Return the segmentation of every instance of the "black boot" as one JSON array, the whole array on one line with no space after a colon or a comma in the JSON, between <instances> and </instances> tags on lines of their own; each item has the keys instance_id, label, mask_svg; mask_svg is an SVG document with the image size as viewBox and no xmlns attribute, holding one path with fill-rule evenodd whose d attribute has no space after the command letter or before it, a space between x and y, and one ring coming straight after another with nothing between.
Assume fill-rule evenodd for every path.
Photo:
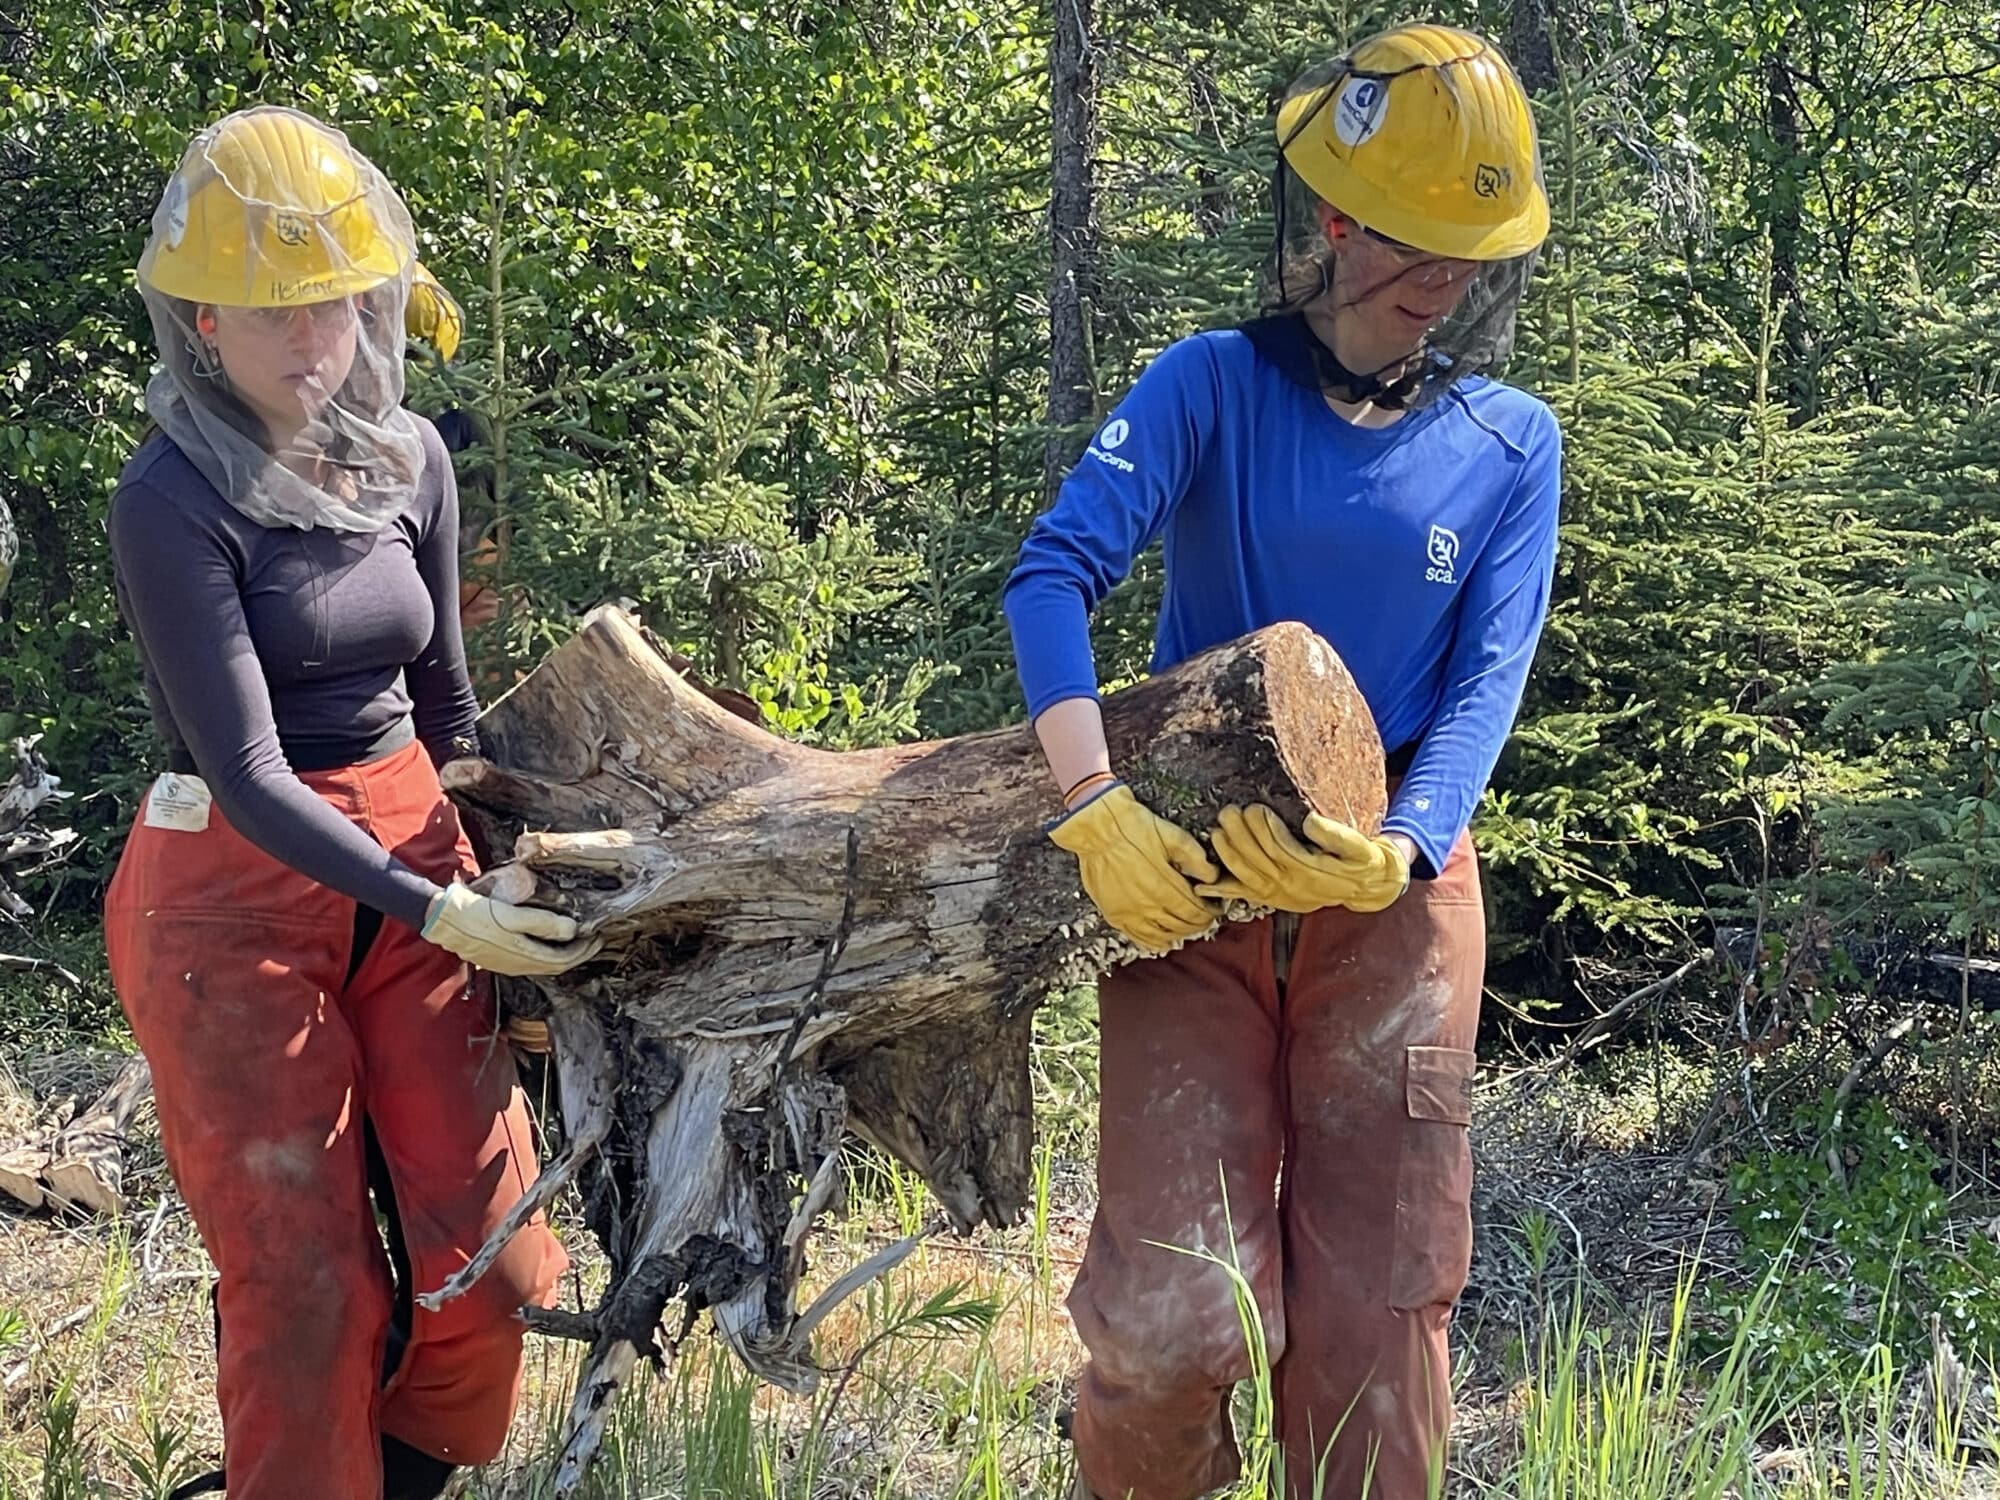
<instances>
[{"instance_id":1,"label":"black boot","mask_svg":"<svg viewBox=\"0 0 2000 1500\"><path fill-rule=\"evenodd\" d=\"M384 1479L384 1500L435 1500L442 1495L455 1469L454 1465L423 1453L385 1434L381 1441Z\"/></svg>"}]
</instances>

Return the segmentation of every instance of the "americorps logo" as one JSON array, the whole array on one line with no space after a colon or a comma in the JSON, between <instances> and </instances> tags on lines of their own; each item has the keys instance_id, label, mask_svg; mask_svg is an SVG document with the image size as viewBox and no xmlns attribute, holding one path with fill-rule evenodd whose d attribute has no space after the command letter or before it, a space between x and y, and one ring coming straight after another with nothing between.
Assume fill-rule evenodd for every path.
<instances>
[{"instance_id":1,"label":"americorps logo","mask_svg":"<svg viewBox=\"0 0 2000 1500\"><path fill-rule=\"evenodd\" d=\"M1135 466L1127 459L1117 456L1114 451L1126 442L1130 434L1129 422L1121 418L1111 420L1100 432L1096 442L1088 448L1089 455L1101 462L1126 473L1134 472Z\"/></svg>"},{"instance_id":2,"label":"americorps logo","mask_svg":"<svg viewBox=\"0 0 2000 1500\"><path fill-rule=\"evenodd\" d=\"M1366 77L1356 77L1349 80L1342 89L1334 107L1334 130L1340 142L1351 149L1366 144L1381 129L1386 117L1388 102L1388 88L1385 81Z\"/></svg>"},{"instance_id":3,"label":"americorps logo","mask_svg":"<svg viewBox=\"0 0 2000 1500\"><path fill-rule=\"evenodd\" d=\"M1427 544L1427 556L1430 564L1425 575L1427 581L1455 585L1455 566L1460 547L1460 539L1454 531L1434 523L1430 528Z\"/></svg>"}]
</instances>

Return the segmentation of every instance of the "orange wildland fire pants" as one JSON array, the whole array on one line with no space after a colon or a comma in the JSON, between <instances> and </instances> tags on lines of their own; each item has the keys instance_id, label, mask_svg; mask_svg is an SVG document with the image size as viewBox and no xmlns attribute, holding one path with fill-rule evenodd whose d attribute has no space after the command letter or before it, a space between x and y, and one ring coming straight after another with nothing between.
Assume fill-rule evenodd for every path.
<instances>
[{"instance_id":1,"label":"orange wildland fire pants","mask_svg":"<svg viewBox=\"0 0 2000 1500\"><path fill-rule=\"evenodd\" d=\"M1425 1500L1443 1467L1451 1404L1447 1317L1468 1273L1471 1249L1469 1107L1486 935L1476 861L1467 838L1435 881L1419 882L1386 912L1367 916L1340 909L1226 926L1213 938L1107 975L1101 984L1100 1204L1068 1306L1091 1357L1079 1387L1072 1431L1085 1481L1102 1500L1188 1500L1232 1481L1240 1464L1228 1417L1231 1388L1252 1366L1230 1278L1214 1265L1163 1246L1234 1256L1256 1297L1272 1369L1288 1496L1296 1500Z\"/></svg>"},{"instance_id":2,"label":"orange wildland fire pants","mask_svg":"<svg viewBox=\"0 0 2000 1500\"><path fill-rule=\"evenodd\" d=\"M151 1067L165 1155L218 1272L218 1388L230 1500L375 1500L383 1494L381 1434L453 1464L481 1464L501 1451L519 1388L524 1330L517 1309L550 1302L567 1257L539 1217L470 1292L432 1313L418 1307L390 1382L382 1379L394 1295L389 1261L369 1201L365 1133L379 1145L416 1293L434 1289L467 1261L536 1177L531 1126L508 1047L496 1041L491 991L456 958L396 920L382 920L362 951L355 903L262 853L212 809L203 831L135 825L106 900L107 949L121 1004ZM300 778L410 867L440 883L477 873L470 847L423 747L415 742L381 761Z\"/></svg>"}]
</instances>

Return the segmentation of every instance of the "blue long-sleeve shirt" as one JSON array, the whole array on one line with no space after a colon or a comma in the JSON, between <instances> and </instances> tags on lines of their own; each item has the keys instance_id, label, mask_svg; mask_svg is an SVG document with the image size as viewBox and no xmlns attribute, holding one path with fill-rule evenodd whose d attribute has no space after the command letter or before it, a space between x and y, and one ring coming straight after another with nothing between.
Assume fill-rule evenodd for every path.
<instances>
[{"instance_id":1,"label":"blue long-sleeve shirt","mask_svg":"<svg viewBox=\"0 0 2000 1500\"><path fill-rule=\"evenodd\" d=\"M1383 827L1409 836L1434 874L1469 821L1516 716L1551 591L1558 517L1560 434L1551 409L1525 392L1485 379L1464 379L1437 402L1381 429L1356 426L1330 409L1317 388L1302 322L1199 334L1167 348L1138 379L1027 537L1003 597L1031 718L1060 700L1097 694L1087 617L1154 538L1164 536L1166 580L1152 663L1154 672L1273 622L1300 620L1326 638L1349 667L1389 750L1417 746Z\"/></svg>"}]
</instances>

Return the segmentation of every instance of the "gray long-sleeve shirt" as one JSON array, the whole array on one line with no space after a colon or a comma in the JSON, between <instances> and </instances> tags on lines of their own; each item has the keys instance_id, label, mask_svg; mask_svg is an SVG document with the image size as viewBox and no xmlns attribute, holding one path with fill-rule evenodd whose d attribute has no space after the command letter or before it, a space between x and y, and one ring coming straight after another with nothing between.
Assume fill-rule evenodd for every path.
<instances>
[{"instance_id":1,"label":"gray long-sleeve shirt","mask_svg":"<svg viewBox=\"0 0 2000 1500\"><path fill-rule=\"evenodd\" d=\"M426 462L414 502L399 518L372 534L266 528L236 511L166 436L154 436L126 466L110 508L109 533L120 608L138 645L155 723L169 748L192 762L231 825L262 850L327 887L415 927L421 924L435 885L408 868L298 779L295 772L358 764L416 733L438 765L472 746L477 706L467 675L458 615L457 496L450 459L433 426L420 418Z\"/></svg>"}]
</instances>

